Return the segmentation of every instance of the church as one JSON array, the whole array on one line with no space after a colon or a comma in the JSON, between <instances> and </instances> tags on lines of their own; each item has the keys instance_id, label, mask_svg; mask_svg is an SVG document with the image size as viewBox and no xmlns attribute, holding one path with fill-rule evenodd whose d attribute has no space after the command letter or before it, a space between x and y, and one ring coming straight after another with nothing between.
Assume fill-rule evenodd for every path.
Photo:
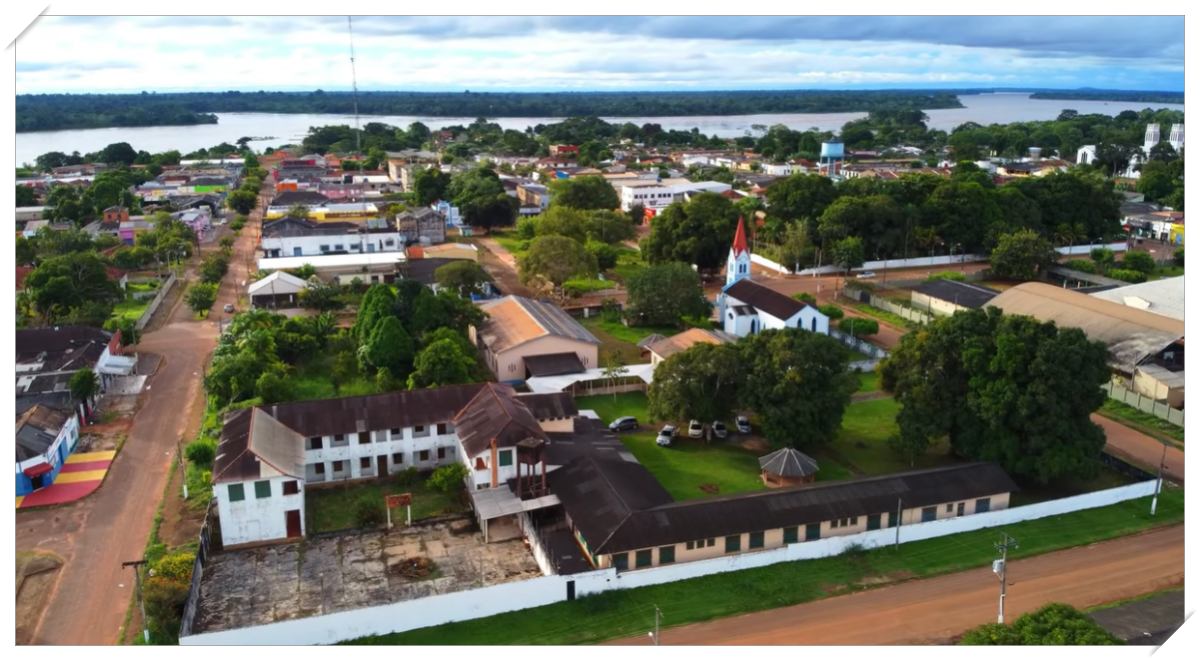
<instances>
[{"instance_id":1,"label":"church","mask_svg":"<svg viewBox=\"0 0 1200 661\"><path fill-rule=\"evenodd\" d=\"M744 337L769 329L798 328L823 334L829 334L829 318L814 306L790 297L753 281L751 274L751 261L743 218L739 218L738 224L728 258L726 270L726 284L718 298L718 307L724 331L738 337Z\"/></svg>"}]
</instances>

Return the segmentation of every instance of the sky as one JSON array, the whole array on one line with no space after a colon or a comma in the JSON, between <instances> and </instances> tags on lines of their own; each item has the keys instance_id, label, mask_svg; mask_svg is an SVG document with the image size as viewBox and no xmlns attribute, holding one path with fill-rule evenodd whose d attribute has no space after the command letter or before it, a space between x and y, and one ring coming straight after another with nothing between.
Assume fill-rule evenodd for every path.
<instances>
[{"instance_id":1,"label":"sky","mask_svg":"<svg viewBox=\"0 0 1200 661\"><path fill-rule=\"evenodd\" d=\"M361 17L354 17L353 34L359 90L492 91L967 88L982 87L1093 88L1182 91L1184 83L1184 17L967 17L690 17L686 16L512 17ZM223 90L350 90L351 81L346 17L211 16L107 17L42 16L16 42L16 93ZM123 36L113 48L102 47L114 34Z\"/></svg>"}]
</instances>

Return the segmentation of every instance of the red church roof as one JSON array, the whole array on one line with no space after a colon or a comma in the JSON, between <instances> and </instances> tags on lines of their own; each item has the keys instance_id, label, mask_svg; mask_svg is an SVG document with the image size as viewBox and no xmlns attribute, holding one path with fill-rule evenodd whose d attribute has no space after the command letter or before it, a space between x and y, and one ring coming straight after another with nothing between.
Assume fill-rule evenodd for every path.
<instances>
[{"instance_id":1,"label":"red church roof","mask_svg":"<svg viewBox=\"0 0 1200 661\"><path fill-rule=\"evenodd\" d=\"M731 248L735 256L744 252L749 253L743 217L739 217L737 228L735 234Z\"/></svg>"}]
</instances>

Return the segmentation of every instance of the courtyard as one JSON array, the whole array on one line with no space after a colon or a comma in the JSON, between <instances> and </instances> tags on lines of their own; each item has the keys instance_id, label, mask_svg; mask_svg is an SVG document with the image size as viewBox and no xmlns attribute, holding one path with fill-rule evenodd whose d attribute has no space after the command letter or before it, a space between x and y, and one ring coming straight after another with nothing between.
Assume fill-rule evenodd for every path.
<instances>
[{"instance_id":1,"label":"courtyard","mask_svg":"<svg viewBox=\"0 0 1200 661\"><path fill-rule=\"evenodd\" d=\"M299 542L215 553L204 570L192 634L239 628L386 604L533 578L543 575L522 540L486 543L473 520L466 518L427 526L397 527L390 531L358 532L315 537Z\"/></svg>"}]
</instances>

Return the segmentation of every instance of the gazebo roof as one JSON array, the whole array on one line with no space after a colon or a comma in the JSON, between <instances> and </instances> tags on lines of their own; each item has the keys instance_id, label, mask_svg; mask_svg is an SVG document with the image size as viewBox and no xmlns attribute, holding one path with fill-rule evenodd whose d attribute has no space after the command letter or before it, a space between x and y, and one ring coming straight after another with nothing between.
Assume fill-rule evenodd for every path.
<instances>
[{"instance_id":1,"label":"gazebo roof","mask_svg":"<svg viewBox=\"0 0 1200 661\"><path fill-rule=\"evenodd\" d=\"M763 456L759 458L760 467L764 472L783 477L803 477L815 474L819 468L816 460L793 448L787 447Z\"/></svg>"}]
</instances>

